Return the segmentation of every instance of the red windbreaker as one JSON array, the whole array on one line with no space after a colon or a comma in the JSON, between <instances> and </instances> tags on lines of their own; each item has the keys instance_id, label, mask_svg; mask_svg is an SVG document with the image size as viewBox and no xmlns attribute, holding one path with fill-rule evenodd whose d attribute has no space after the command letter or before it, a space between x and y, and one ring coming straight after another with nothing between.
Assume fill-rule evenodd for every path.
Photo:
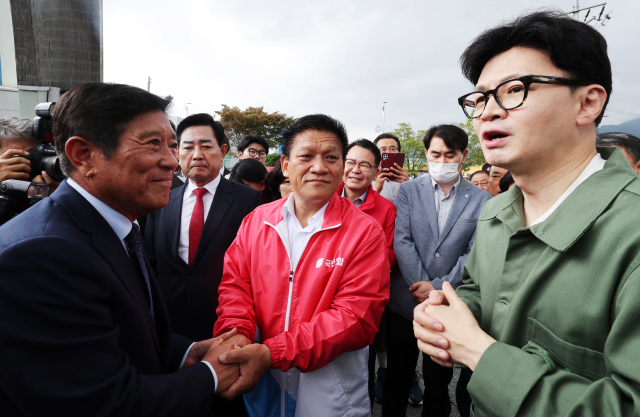
<instances>
[{"instance_id":1,"label":"red windbreaker","mask_svg":"<svg viewBox=\"0 0 640 417\"><path fill-rule=\"evenodd\" d=\"M215 336L237 327L239 332L254 340L258 327L261 341L270 348L273 368L287 371L294 366L304 373L316 370L331 362L342 353L361 349L372 343L378 330L383 311L389 299L390 270L385 235L379 223L342 197L334 196L328 204L321 229L314 233L303 252L296 270L292 272L287 251L281 239L284 199L259 207L245 218L234 241L226 253L222 281L219 287L218 317L213 332Z\"/></svg>"},{"instance_id":2,"label":"red windbreaker","mask_svg":"<svg viewBox=\"0 0 640 417\"><path fill-rule=\"evenodd\" d=\"M367 194L366 200L360 205L359 209L374 218L382 227L386 237L387 251L391 269L397 267L397 262L395 253L393 247L395 225L396 211L395 205L375 191L370 184ZM337 194L341 195L344 188L344 181L338 188Z\"/></svg>"}]
</instances>

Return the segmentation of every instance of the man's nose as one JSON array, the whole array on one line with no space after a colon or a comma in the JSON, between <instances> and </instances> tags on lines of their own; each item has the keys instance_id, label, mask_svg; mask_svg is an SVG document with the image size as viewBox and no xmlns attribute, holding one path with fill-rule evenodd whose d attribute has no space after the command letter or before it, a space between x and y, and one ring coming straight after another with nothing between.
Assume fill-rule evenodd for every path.
<instances>
[{"instance_id":1,"label":"man's nose","mask_svg":"<svg viewBox=\"0 0 640 417\"><path fill-rule=\"evenodd\" d=\"M172 149L167 146L163 149L162 154L161 165L172 169L174 172L178 165L178 162L176 158L176 155Z\"/></svg>"},{"instance_id":2,"label":"man's nose","mask_svg":"<svg viewBox=\"0 0 640 417\"><path fill-rule=\"evenodd\" d=\"M202 159L203 154L199 147L194 147L193 156L192 154L192 159L196 160L197 159Z\"/></svg>"},{"instance_id":3,"label":"man's nose","mask_svg":"<svg viewBox=\"0 0 640 417\"><path fill-rule=\"evenodd\" d=\"M313 163L311 169L314 173L323 174L321 173L325 173L329 170L328 169L326 165L326 162L322 156L316 156L318 157L314 158Z\"/></svg>"}]
</instances>

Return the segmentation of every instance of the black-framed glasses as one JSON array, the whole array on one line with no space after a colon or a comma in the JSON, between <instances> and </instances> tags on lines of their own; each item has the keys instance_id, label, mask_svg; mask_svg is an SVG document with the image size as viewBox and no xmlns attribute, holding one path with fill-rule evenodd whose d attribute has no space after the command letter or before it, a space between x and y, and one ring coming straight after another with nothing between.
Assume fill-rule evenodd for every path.
<instances>
[{"instance_id":1,"label":"black-framed glasses","mask_svg":"<svg viewBox=\"0 0 640 417\"><path fill-rule=\"evenodd\" d=\"M505 110L511 110L519 107L523 105L527 98L530 85L534 83L572 86L585 85L581 80L550 76L532 75L528 75L507 80L501 83L493 90L481 91L475 91L458 98L458 102L467 117L473 119L481 116L490 97L493 96L499 106Z\"/></svg>"},{"instance_id":2,"label":"black-framed glasses","mask_svg":"<svg viewBox=\"0 0 640 417\"><path fill-rule=\"evenodd\" d=\"M374 166L369 163L365 161L363 161L359 163L356 161L351 159L347 159L345 163L345 168L348 169L352 169L356 167L356 164L362 172L369 172ZM374 167L377 168L377 166Z\"/></svg>"},{"instance_id":3,"label":"black-framed glasses","mask_svg":"<svg viewBox=\"0 0 640 417\"><path fill-rule=\"evenodd\" d=\"M266 151L259 151L253 148L249 148L248 150L249 154L251 157L255 157L259 155L260 158L265 158L267 154Z\"/></svg>"}]
</instances>

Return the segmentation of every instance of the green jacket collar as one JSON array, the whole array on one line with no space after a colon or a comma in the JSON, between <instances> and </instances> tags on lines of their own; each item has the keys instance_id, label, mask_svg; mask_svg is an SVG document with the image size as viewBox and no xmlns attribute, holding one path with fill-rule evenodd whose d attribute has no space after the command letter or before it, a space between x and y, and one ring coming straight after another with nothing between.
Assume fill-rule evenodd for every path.
<instances>
[{"instance_id":1,"label":"green jacket collar","mask_svg":"<svg viewBox=\"0 0 640 417\"><path fill-rule=\"evenodd\" d=\"M578 240L624 188L639 177L631 168L621 151L615 147L597 147L598 151L606 162L603 170L596 172L576 188L560 206L543 222L531 227L530 231L538 238L555 249L561 251L566 251ZM515 185L512 189L490 201L479 220L486 220L497 218L511 228L514 233L519 229L524 228L523 197L522 191Z\"/></svg>"}]
</instances>

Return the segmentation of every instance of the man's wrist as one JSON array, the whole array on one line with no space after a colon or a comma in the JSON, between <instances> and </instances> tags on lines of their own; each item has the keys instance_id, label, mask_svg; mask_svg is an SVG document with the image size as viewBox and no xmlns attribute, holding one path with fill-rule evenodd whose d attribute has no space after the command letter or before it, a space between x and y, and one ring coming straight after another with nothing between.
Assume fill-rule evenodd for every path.
<instances>
[{"instance_id":1,"label":"man's wrist","mask_svg":"<svg viewBox=\"0 0 640 417\"><path fill-rule=\"evenodd\" d=\"M476 338L475 336L476 343L470 345L471 349L469 353L469 359L462 363L469 367L473 371L474 371L483 354L488 348L492 344L497 341L480 329Z\"/></svg>"},{"instance_id":2,"label":"man's wrist","mask_svg":"<svg viewBox=\"0 0 640 417\"><path fill-rule=\"evenodd\" d=\"M264 363L267 364L270 369L272 367L272 363L271 352L268 346L264 345L265 344L260 344L262 353L261 354L263 358Z\"/></svg>"}]
</instances>

